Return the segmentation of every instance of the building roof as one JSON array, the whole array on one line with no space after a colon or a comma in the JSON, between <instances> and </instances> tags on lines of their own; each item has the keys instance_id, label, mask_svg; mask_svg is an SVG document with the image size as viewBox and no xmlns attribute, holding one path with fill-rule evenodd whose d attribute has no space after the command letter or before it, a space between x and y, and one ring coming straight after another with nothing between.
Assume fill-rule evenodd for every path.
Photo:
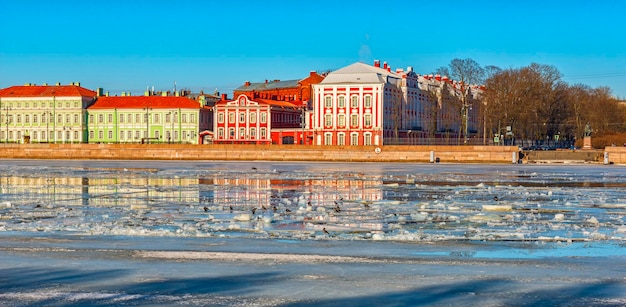
<instances>
[{"instance_id":1,"label":"building roof","mask_svg":"<svg viewBox=\"0 0 626 307\"><path fill-rule=\"evenodd\" d=\"M111 96L107 97L98 97L95 103L87 109L111 109L115 108L120 109L138 109L147 107L152 109L193 108L199 109L201 107L198 101L185 97L165 96Z\"/></svg>"},{"instance_id":2,"label":"building roof","mask_svg":"<svg viewBox=\"0 0 626 307\"><path fill-rule=\"evenodd\" d=\"M304 103L301 101L289 101L291 102L284 101L267 99L263 99L259 98L251 99L245 95L241 94L236 99L232 100L221 100L216 103L216 106L222 105L226 105L232 102L237 102L241 97L245 97L246 100L249 101L267 105L279 107L283 108L287 108L300 109L299 105Z\"/></svg>"},{"instance_id":3,"label":"building roof","mask_svg":"<svg viewBox=\"0 0 626 307\"><path fill-rule=\"evenodd\" d=\"M297 106L299 105L293 104L297 102L302 105L302 102L294 101L289 102L276 100L264 99L256 99L252 100L254 101L267 104L273 106L281 107L286 108L292 108L296 109L300 107Z\"/></svg>"},{"instance_id":4,"label":"building roof","mask_svg":"<svg viewBox=\"0 0 626 307\"><path fill-rule=\"evenodd\" d=\"M323 84L350 83L386 83L392 81L389 79L401 79L401 75L389 71L383 68L368 65L360 62L357 62L332 72L327 75L320 83Z\"/></svg>"},{"instance_id":5,"label":"building roof","mask_svg":"<svg viewBox=\"0 0 626 307\"><path fill-rule=\"evenodd\" d=\"M43 85L25 85L23 86L13 86L6 88L0 90L0 97L15 97L13 98L22 97L76 97L80 96L89 97L96 97L96 92L82 87L78 85L57 85L53 86Z\"/></svg>"},{"instance_id":6,"label":"building roof","mask_svg":"<svg viewBox=\"0 0 626 307\"><path fill-rule=\"evenodd\" d=\"M289 88L294 88L298 86L298 83L302 80L286 80L284 81L275 80L271 81L256 83L249 83L249 85L246 85L247 83L235 89L235 91L263 91L276 89Z\"/></svg>"}]
</instances>

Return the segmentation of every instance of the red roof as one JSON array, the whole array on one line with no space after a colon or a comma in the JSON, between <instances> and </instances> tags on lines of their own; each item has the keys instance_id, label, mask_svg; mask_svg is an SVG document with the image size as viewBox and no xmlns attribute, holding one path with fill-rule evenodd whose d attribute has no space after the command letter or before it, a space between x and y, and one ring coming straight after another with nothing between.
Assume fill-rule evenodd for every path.
<instances>
[{"instance_id":1,"label":"red roof","mask_svg":"<svg viewBox=\"0 0 626 307\"><path fill-rule=\"evenodd\" d=\"M114 108L123 109L123 108L130 109L135 109L148 107L154 109L188 108L197 109L201 108L200 103L192 99L186 97L164 96L111 96L107 97L98 97L95 103L87 109L110 109Z\"/></svg>"},{"instance_id":2,"label":"red roof","mask_svg":"<svg viewBox=\"0 0 626 307\"><path fill-rule=\"evenodd\" d=\"M76 85L67 85L51 86L26 85L22 86L14 86L2 89L0 89L0 97L51 97L55 96L60 97L73 97L77 96L94 97L96 96L96 92Z\"/></svg>"}]
</instances>

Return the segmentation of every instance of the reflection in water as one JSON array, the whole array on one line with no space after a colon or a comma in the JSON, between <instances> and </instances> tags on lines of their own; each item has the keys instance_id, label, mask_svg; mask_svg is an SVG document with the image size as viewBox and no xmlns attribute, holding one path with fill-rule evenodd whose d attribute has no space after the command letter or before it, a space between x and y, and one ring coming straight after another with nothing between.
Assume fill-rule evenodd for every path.
<instances>
[{"instance_id":1,"label":"reflection in water","mask_svg":"<svg viewBox=\"0 0 626 307\"><path fill-rule=\"evenodd\" d=\"M370 170L355 172L342 169L310 169L291 166L297 170L249 169L236 165L232 169L182 168L85 168L59 167L47 168L7 167L0 175L0 231L33 232L64 232L99 235L216 236L274 237L300 239L361 239L415 241L463 240L516 241L555 241L570 242L594 240L623 240L626 235L625 217L626 203L620 189L626 182L624 175L592 172L578 174L562 170L550 172L486 170L456 167L449 172L443 172L444 168L399 168L386 170L380 165L367 165ZM464 252L454 257L472 257L471 252Z\"/></svg>"}]
</instances>

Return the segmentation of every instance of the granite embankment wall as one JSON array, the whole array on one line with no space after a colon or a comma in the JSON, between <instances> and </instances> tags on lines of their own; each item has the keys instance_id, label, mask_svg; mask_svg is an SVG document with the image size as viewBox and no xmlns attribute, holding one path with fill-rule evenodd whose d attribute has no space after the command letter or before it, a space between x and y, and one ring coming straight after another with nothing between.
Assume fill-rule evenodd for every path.
<instances>
[{"instance_id":1,"label":"granite embankment wall","mask_svg":"<svg viewBox=\"0 0 626 307\"><path fill-rule=\"evenodd\" d=\"M441 162L494 163L512 163L517 160L518 147L514 146L371 146L360 147L340 146L261 145L215 145L141 144L5 144L0 146L0 158L29 159L74 159L165 160L255 160L278 161L320 161L365 162L431 162L432 158Z\"/></svg>"},{"instance_id":2,"label":"granite embankment wall","mask_svg":"<svg viewBox=\"0 0 626 307\"><path fill-rule=\"evenodd\" d=\"M626 147L614 147L610 146L612 147L606 147L604 152L607 156L608 154L608 159L609 163L620 164L626 164Z\"/></svg>"}]
</instances>

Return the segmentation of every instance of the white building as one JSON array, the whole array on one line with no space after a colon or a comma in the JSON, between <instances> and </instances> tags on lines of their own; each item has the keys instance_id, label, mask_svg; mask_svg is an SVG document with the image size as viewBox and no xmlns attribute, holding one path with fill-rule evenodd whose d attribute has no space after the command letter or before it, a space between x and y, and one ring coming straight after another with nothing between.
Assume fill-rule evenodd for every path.
<instances>
[{"instance_id":1,"label":"white building","mask_svg":"<svg viewBox=\"0 0 626 307\"><path fill-rule=\"evenodd\" d=\"M372 145L377 146L387 144L427 144L433 140L457 137L461 126L461 111L459 101L459 85L446 77L434 76L422 76L415 73L412 68L391 70L386 61L381 68L380 61L375 61L373 66L358 62L329 73L323 81L313 86L313 107L314 113L312 125L315 145ZM477 131L478 103L470 112L469 131ZM477 87L472 87L471 102L476 98Z\"/></svg>"}]
</instances>

